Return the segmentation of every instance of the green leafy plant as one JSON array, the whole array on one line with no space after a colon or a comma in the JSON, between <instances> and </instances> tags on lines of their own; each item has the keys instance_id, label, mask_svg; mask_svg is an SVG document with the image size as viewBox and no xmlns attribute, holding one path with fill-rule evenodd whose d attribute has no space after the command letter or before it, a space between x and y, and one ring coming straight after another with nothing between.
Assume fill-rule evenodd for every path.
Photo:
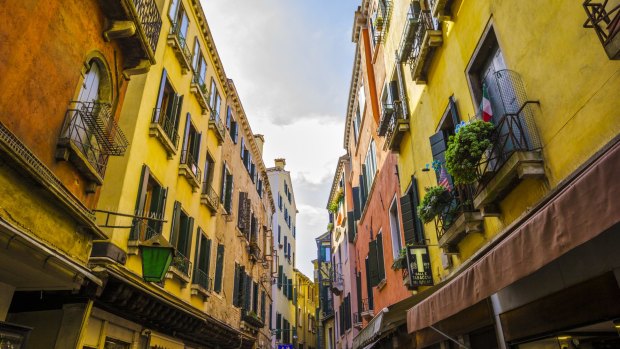
<instances>
[{"instance_id":1,"label":"green leafy plant","mask_svg":"<svg viewBox=\"0 0 620 349\"><path fill-rule=\"evenodd\" d=\"M329 203L328 210L328 211L332 213L336 213L340 202L343 198L344 194L342 188L341 188L339 189L338 189L334 196L333 200Z\"/></svg>"},{"instance_id":2,"label":"green leafy plant","mask_svg":"<svg viewBox=\"0 0 620 349\"><path fill-rule=\"evenodd\" d=\"M448 148L445 154L447 171L451 174L456 185L467 184L474 183L477 179L477 167L484 152L493 144L491 139L494 129L493 123L480 120L476 120L459 128L459 131L454 136L450 136L448 143Z\"/></svg>"},{"instance_id":3,"label":"green leafy plant","mask_svg":"<svg viewBox=\"0 0 620 349\"><path fill-rule=\"evenodd\" d=\"M334 223L328 223L327 227L327 231L332 231L334 225L332 224Z\"/></svg>"},{"instance_id":4,"label":"green leafy plant","mask_svg":"<svg viewBox=\"0 0 620 349\"><path fill-rule=\"evenodd\" d=\"M446 208L450 206L450 198L449 193L445 187L441 186L433 186L435 187L426 188L426 193L421 203L417 208L418 215L424 223L430 223L435 217L444 212Z\"/></svg>"},{"instance_id":5,"label":"green leafy plant","mask_svg":"<svg viewBox=\"0 0 620 349\"><path fill-rule=\"evenodd\" d=\"M403 247L399 252L399 253L398 257L394 259L394 261L392 265L392 269L395 270L406 269L407 265L406 264L406 251L407 247ZM406 245L409 246L409 245L410 244Z\"/></svg>"}]
</instances>

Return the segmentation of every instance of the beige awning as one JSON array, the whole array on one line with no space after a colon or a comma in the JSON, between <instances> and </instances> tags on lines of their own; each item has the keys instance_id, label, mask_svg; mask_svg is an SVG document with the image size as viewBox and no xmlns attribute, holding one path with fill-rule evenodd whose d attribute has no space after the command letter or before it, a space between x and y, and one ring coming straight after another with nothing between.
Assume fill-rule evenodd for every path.
<instances>
[{"instance_id":1,"label":"beige awning","mask_svg":"<svg viewBox=\"0 0 620 349\"><path fill-rule=\"evenodd\" d=\"M428 327L461 311L481 301L518 280L531 274L569 251L599 235L620 221L620 136L603 151L579 169L568 179L562 183L525 217L511 226L502 236L506 236L470 266L431 295L408 310L407 315L408 332L412 333Z\"/></svg>"}]
</instances>

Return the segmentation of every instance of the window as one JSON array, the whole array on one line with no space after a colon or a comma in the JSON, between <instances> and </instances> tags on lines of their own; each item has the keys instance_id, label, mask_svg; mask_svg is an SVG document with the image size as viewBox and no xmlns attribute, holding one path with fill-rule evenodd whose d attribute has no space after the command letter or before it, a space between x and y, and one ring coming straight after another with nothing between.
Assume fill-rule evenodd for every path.
<instances>
[{"instance_id":1,"label":"window","mask_svg":"<svg viewBox=\"0 0 620 349\"><path fill-rule=\"evenodd\" d=\"M206 158L204 170L204 180L205 188L207 188L212 187L214 178L215 161L214 160L209 153L207 153Z\"/></svg>"},{"instance_id":2,"label":"window","mask_svg":"<svg viewBox=\"0 0 620 349\"><path fill-rule=\"evenodd\" d=\"M229 134L234 144L237 144L238 138L238 124L235 120L232 114L231 108L229 106L228 112L229 116L227 118L229 119L229 123L228 127L229 131Z\"/></svg>"},{"instance_id":3,"label":"window","mask_svg":"<svg viewBox=\"0 0 620 349\"><path fill-rule=\"evenodd\" d=\"M242 135L241 139L240 150L240 155L241 159L244 159L245 149L245 145L244 138Z\"/></svg>"},{"instance_id":4,"label":"window","mask_svg":"<svg viewBox=\"0 0 620 349\"><path fill-rule=\"evenodd\" d=\"M190 217L182 210L180 202L175 201L171 229L171 234L170 243L175 247L177 254L173 260L173 264L178 270L186 275L189 275L190 262L188 257L190 253L191 244L193 232L194 218Z\"/></svg>"},{"instance_id":5,"label":"window","mask_svg":"<svg viewBox=\"0 0 620 349\"><path fill-rule=\"evenodd\" d=\"M172 22L172 33L177 35L179 39L181 46L185 46L186 44L187 31L189 26L189 20L184 8L180 0L172 0L169 11L169 16Z\"/></svg>"},{"instance_id":6,"label":"window","mask_svg":"<svg viewBox=\"0 0 620 349\"><path fill-rule=\"evenodd\" d=\"M281 227L282 226L278 225L278 244L281 245Z\"/></svg>"},{"instance_id":7,"label":"window","mask_svg":"<svg viewBox=\"0 0 620 349\"><path fill-rule=\"evenodd\" d=\"M365 179L365 187L368 193L372 186L377 169L376 158L376 149L375 145L374 140L371 140L366 156L365 163L364 161L363 175Z\"/></svg>"},{"instance_id":8,"label":"window","mask_svg":"<svg viewBox=\"0 0 620 349\"><path fill-rule=\"evenodd\" d=\"M222 244L218 244L217 249L216 261L216 265L214 285L214 290L215 292L220 293L222 289L223 268L224 262L224 245Z\"/></svg>"},{"instance_id":9,"label":"window","mask_svg":"<svg viewBox=\"0 0 620 349\"><path fill-rule=\"evenodd\" d=\"M258 284L257 282L253 282L252 289L252 304L251 308L254 313L258 315L259 314L258 307L259 300L258 295L259 294L258 289Z\"/></svg>"},{"instance_id":10,"label":"window","mask_svg":"<svg viewBox=\"0 0 620 349\"><path fill-rule=\"evenodd\" d=\"M229 214L231 213L232 205L232 196L234 183L233 182L233 177L227 167L226 163L224 163L222 174L222 184L220 200L223 205L225 210Z\"/></svg>"},{"instance_id":11,"label":"window","mask_svg":"<svg viewBox=\"0 0 620 349\"><path fill-rule=\"evenodd\" d=\"M234 285L233 290L233 306L238 307L242 307L244 299L243 295L245 288L244 284L245 282L245 267L241 266L237 263L235 263Z\"/></svg>"},{"instance_id":12,"label":"window","mask_svg":"<svg viewBox=\"0 0 620 349\"><path fill-rule=\"evenodd\" d=\"M130 235L131 240L145 241L157 234L161 234L165 210L165 205L167 193L167 189L162 187L155 179L152 175L148 166L143 165L140 180L138 186L138 194L135 209L136 215L140 217L147 217L152 219L140 219L136 218L133 223Z\"/></svg>"},{"instance_id":13,"label":"window","mask_svg":"<svg viewBox=\"0 0 620 349\"><path fill-rule=\"evenodd\" d=\"M286 236L284 236L284 257L287 258L289 253L288 246L291 246L288 243L288 237Z\"/></svg>"},{"instance_id":14,"label":"window","mask_svg":"<svg viewBox=\"0 0 620 349\"><path fill-rule=\"evenodd\" d=\"M276 339L279 340L280 340L282 335L281 326L281 322L282 318L280 313L276 313Z\"/></svg>"},{"instance_id":15,"label":"window","mask_svg":"<svg viewBox=\"0 0 620 349\"><path fill-rule=\"evenodd\" d=\"M193 78L193 82L199 85L200 89L206 94L207 89L206 82L206 76L207 64L205 59L202 53L199 42L197 36L194 41L194 48L192 58L192 68L194 73Z\"/></svg>"},{"instance_id":16,"label":"window","mask_svg":"<svg viewBox=\"0 0 620 349\"><path fill-rule=\"evenodd\" d=\"M384 258L383 253L383 249L382 234L383 233L379 232L375 240L369 242L368 263L368 273L371 287L377 286L381 281L385 279Z\"/></svg>"},{"instance_id":17,"label":"window","mask_svg":"<svg viewBox=\"0 0 620 349\"><path fill-rule=\"evenodd\" d=\"M212 77L211 82L211 93L209 101L209 105L211 109L212 113L212 118L219 122L219 113L221 105L221 97L218 90L217 85L214 79Z\"/></svg>"},{"instance_id":18,"label":"window","mask_svg":"<svg viewBox=\"0 0 620 349\"><path fill-rule=\"evenodd\" d=\"M398 209L396 199L395 197L390 207L389 215L390 221L391 235L393 256L394 260L398 258L400 251L402 247L400 227L400 223L398 217Z\"/></svg>"},{"instance_id":19,"label":"window","mask_svg":"<svg viewBox=\"0 0 620 349\"><path fill-rule=\"evenodd\" d=\"M205 234L205 233L202 229L198 228L197 231L197 237L198 235L195 259L194 265L195 265L193 276L193 283L199 285L208 290L210 289L209 274L210 261L211 241Z\"/></svg>"},{"instance_id":20,"label":"window","mask_svg":"<svg viewBox=\"0 0 620 349\"><path fill-rule=\"evenodd\" d=\"M200 175L200 171L198 168L198 162L200 149L200 145L202 134L197 132L194 126L191 121L191 116L188 112L186 118L186 123L184 140L182 148L181 157L180 163L187 165L193 174L199 179Z\"/></svg>"},{"instance_id":21,"label":"window","mask_svg":"<svg viewBox=\"0 0 620 349\"><path fill-rule=\"evenodd\" d=\"M183 100L183 96L177 94L167 78L167 73L164 68L162 75L158 97L152 122L159 125L163 130L168 139L172 142L172 146L177 150L179 136L178 133L179 123Z\"/></svg>"},{"instance_id":22,"label":"window","mask_svg":"<svg viewBox=\"0 0 620 349\"><path fill-rule=\"evenodd\" d=\"M403 232L405 240L405 244L416 243L425 244L425 238L422 221L417 214L417 207L420 201L418 191L417 182L416 178L412 176L410 185L405 194L401 199L401 212L402 216Z\"/></svg>"}]
</instances>

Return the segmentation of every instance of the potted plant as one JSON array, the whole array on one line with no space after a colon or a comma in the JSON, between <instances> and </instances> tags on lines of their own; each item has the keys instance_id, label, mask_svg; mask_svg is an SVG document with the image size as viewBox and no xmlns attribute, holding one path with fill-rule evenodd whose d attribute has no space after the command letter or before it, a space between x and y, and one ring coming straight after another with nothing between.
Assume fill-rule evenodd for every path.
<instances>
[{"instance_id":1,"label":"potted plant","mask_svg":"<svg viewBox=\"0 0 620 349\"><path fill-rule=\"evenodd\" d=\"M333 200L329 203L328 210L328 211L332 213L336 213L338 209L339 204L344 195L342 188L341 188L339 189L338 189L334 196Z\"/></svg>"},{"instance_id":2,"label":"potted plant","mask_svg":"<svg viewBox=\"0 0 620 349\"><path fill-rule=\"evenodd\" d=\"M492 139L494 128L494 124L490 122L486 122L482 120L475 120L459 128L458 132L454 136L450 136L448 143L448 148L445 154L447 171L451 174L456 185L471 184L477 180L477 167L484 153L492 144Z\"/></svg>"},{"instance_id":3,"label":"potted plant","mask_svg":"<svg viewBox=\"0 0 620 349\"><path fill-rule=\"evenodd\" d=\"M451 200L450 194L446 188L442 186L434 186L432 187L426 188L426 193L421 203L417 208L418 217L425 223L429 223L437 216L441 214L450 206Z\"/></svg>"},{"instance_id":4,"label":"potted plant","mask_svg":"<svg viewBox=\"0 0 620 349\"><path fill-rule=\"evenodd\" d=\"M393 270L398 270L405 269L407 268L406 253L406 249L408 247L404 247L406 248L403 248L399 251L399 255L394 260L392 267Z\"/></svg>"}]
</instances>

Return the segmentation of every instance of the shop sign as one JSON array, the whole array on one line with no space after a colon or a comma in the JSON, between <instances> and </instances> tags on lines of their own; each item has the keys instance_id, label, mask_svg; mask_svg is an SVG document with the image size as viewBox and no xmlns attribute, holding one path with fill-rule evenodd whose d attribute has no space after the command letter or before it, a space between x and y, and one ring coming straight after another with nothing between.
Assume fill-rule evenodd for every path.
<instances>
[{"instance_id":1,"label":"shop sign","mask_svg":"<svg viewBox=\"0 0 620 349\"><path fill-rule=\"evenodd\" d=\"M277 349L294 349L293 344L278 344Z\"/></svg>"},{"instance_id":2,"label":"shop sign","mask_svg":"<svg viewBox=\"0 0 620 349\"><path fill-rule=\"evenodd\" d=\"M427 246L407 246L407 263L410 281L410 285L413 287L424 286L432 286L433 284L432 272L428 250Z\"/></svg>"}]
</instances>

